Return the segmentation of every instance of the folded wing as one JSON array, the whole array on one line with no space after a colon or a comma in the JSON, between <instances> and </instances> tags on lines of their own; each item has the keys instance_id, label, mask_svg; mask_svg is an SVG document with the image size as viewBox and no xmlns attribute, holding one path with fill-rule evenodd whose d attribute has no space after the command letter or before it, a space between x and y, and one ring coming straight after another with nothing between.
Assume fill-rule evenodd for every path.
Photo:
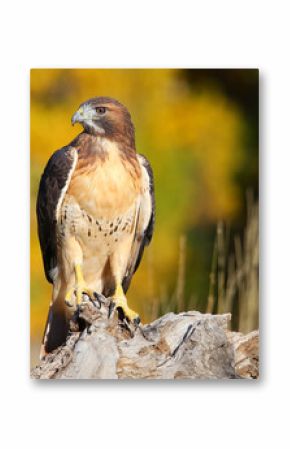
<instances>
[{"instance_id":1,"label":"folded wing","mask_svg":"<svg viewBox=\"0 0 290 449\"><path fill-rule=\"evenodd\" d=\"M38 225L38 232L42 254L45 273L47 280L52 284L54 276L57 269L57 251L56 228L57 219L61 204L67 189L77 161L77 154L74 148L67 146L55 152L51 157L46 166L40 182L37 200L37 204L36 208Z\"/></svg>"},{"instance_id":2,"label":"folded wing","mask_svg":"<svg viewBox=\"0 0 290 449\"><path fill-rule=\"evenodd\" d=\"M123 280L122 284L124 292L128 290L133 275L137 269L142 258L145 246L149 245L152 238L154 228L155 216L155 206L154 187L153 172L149 162L144 156L139 154L137 155L142 171L142 184L143 188L140 201L136 224L135 234L133 243L128 263L126 274Z\"/></svg>"}]
</instances>

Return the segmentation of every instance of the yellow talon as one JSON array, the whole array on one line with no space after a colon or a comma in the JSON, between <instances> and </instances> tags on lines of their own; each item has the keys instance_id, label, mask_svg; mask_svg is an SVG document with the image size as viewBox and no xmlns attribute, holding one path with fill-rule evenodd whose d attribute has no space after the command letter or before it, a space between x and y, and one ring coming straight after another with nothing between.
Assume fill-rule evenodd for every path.
<instances>
[{"instance_id":1,"label":"yellow talon","mask_svg":"<svg viewBox=\"0 0 290 449\"><path fill-rule=\"evenodd\" d=\"M127 300L125 295L121 284L117 284L116 287L115 291L112 297L112 299L115 305L115 308L119 308L123 311L124 315L128 320L136 323L139 324L140 320L139 315L134 311L128 307Z\"/></svg>"},{"instance_id":2,"label":"yellow talon","mask_svg":"<svg viewBox=\"0 0 290 449\"><path fill-rule=\"evenodd\" d=\"M73 305L71 301L72 296L75 294L76 298L76 305L78 305L82 303L83 299L83 294L87 294L92 300L94 297L94 291L90 289L87 287L85 282L80 264L76 264L75 269L76 284L74 288L70 289L66 294L65 299L66 304L72 307Z\"/></svg>"}]
</instances>

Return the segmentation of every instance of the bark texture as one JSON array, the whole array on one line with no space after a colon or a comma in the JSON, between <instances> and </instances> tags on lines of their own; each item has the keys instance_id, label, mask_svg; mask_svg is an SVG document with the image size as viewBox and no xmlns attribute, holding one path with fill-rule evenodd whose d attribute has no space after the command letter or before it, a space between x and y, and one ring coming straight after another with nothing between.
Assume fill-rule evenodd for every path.
<instances>
[{"instance_id":1,"label":"bark texture","mask_svg":"<svg viewBox=\"0 0 290 449\"><path fill-rule=\"evenodd\" d=\"M65 344L49 355L30 373L33 379L211 379L258 378L259 337L258 330L245 335L227 330L230 314L219 315L203 314L193 311L176 314L169 313L149 324L133 329L120 320L116 310L108 319L110 303L108 299L102 298L102 304L87 302L82 303L71 324L72 331Z\"/></svg>"}]
</instances>

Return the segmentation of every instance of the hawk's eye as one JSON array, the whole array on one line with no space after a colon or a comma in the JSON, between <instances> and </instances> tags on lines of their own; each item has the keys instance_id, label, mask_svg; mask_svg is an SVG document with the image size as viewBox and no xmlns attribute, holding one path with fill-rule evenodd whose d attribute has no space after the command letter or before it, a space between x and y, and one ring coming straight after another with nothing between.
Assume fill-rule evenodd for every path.
<instances>
[{"instance_id":1,"label":"hawk's eye","mask_svg":"<svg viewBox=\"0 0 290 449\"><path fill-rule=\"evenodd\" d=\"M97 113L100 114L105 114L106 110L106 108L104 107L97 107L96 110Z\"/></svg>"}]
</instances>

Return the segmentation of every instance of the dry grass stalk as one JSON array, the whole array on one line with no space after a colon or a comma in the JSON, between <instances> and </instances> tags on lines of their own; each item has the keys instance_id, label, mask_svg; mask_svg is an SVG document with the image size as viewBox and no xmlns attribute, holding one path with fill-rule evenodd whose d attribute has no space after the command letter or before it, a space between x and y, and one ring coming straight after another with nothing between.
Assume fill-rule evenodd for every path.
<instances>
[{"instance_id":1,"label":"dry grass stalk","mask_svg":"<svg viewBox=\"0 0 290 449\"><path fill-rule=\"evenodd\" d=\"M223 313L230 312L234 315L238 314L236 321L238 330L242 332L248 332L258 327L258 307L259 303L258 282L259 249L258 222L258 204L254 203L253 196L249 191L247 194L247 219L242 242L240 236L235 236L234 241L234 253L229 254L229 233L222 223L218 223L217 230L216 243L214 247L209 290L207 311L212 312L214 308L215 296L217 304L217 313Z\"/></svg>"},{"instance_id":2,"label":"dry grass stalk","mask_svg":"<svg viewBox=\"0 0 290 449\"><path fill-rule=\"evenodd\" d=\"M206 313L213 313L214 310L215 300L216 276L217 266L217 253L218 255L217 246L217 238L216 236L214 243L213 255L212 256L211 271L209 277L209 292Z\"/></svg>"},{"instance_id":3,"label":"dry grass stalk","mask_svg":"<svg viewBox=\"0 0 290 449\"><path fill-rule=\"evenodd\" d=\"M176 300L179 313L180 312L184 311L185 305L185 300L184 296L185 292L185 280L186 258L186 237L187 236L184 235L180 236L179 247L179 253L178 274L177 279L176 296Z\"/></svg>"},{"instance_id":4,"label":"dry grass stalk","mask_svg":"<svg viewBox=\"0 0 290 449\"><path fill-rule=\"evenodd\" d=\"M243 237L236 235L233 240L234 250L230 253L230 230L221 221L217 225L217 230L214 244L209 281L209 290L206 313L216 313L220 314L229 312L233 315L232 324L233 328L242 332L249 332L258 328L258 314L259 298L258 283L259 249L258 204L254 202L253 195L247 191L247 217ZM148 255L148 282L149 300L144 306L144 312L152 321L162 314L175 311L181 312L189 307L196 308L197 299L192 293L188 299L185 295L186 265L186 247L187 243L186 236L182 234L179 241L179 253L176 286L174 293L170 295L167 284L160 284L157 292L155 288L153 255L149 250Z\"/></svg>"}]
</instances>

